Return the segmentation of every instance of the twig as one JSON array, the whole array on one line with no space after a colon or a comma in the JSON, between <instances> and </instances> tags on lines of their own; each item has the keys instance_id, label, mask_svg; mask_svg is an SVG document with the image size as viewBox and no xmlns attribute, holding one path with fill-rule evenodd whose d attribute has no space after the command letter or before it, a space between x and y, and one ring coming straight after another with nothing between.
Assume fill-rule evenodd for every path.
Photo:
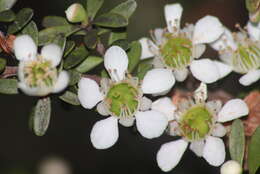
<instances>
[{"instance_id":1,"label":"twig","mask_svg":"<svg viewBox=\"0 0 260 174\"><path fill-rule=\"evenodd\" d=\"M5 70L0 76L0 78L6 78L10 77L15 76L17 75L18 67L16 66L6 66Z\"/></svg>"}]
</instances>

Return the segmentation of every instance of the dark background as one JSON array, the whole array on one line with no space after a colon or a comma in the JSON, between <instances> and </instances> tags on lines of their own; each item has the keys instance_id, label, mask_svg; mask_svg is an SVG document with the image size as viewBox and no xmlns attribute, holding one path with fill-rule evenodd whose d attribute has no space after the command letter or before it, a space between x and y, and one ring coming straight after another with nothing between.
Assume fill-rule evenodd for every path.
<instances>
[{"instance_id":1,"label":"dark background","mask_svg":"<svg viewBox=\"0 0 260 174\"><path fill-rule=\"evenodd\" d=\"M97 150L92 147L89 136L92 127L94 123L103 118L93 111L88 111L81 107L76 107L70 106L60 101L54 96L52 99L52 117L48 132L44 137L36 137L28 128L28 118L31 107L36 103L37 99L20 94L14 96L0 95L0 173L7 174L31 174L36 173L39 162L43 159L49 156L57 156L66 160L70 165L74 174L107 174L111 173L115 174L119 173L124 174L151 174L164 173L157 167L156 158L156 153L162 144L173 140L173 138L165 135L157 139L149 140L143 138L130 129L120 126L120 136L118 142L111 148L107 150ZM137 11L131 19L128 30L129 40L136 40L144 36L149 36L149 30L158 27L166 27L163 14L163 8L166 3L180 2L184 8L182 23L194 23L200 18L208 14L214 15L219 17L223 24L234 30L234 24L239 23L243 26L247 23L247 12L245 8L244 0L184 0L180 1L172 0L136 0L138 4ZM19 0L14 8L15 12L24 7L29 7L35 10L34 20L40 25L43 16L50 15L55 15L64 16L64 10L72 3L77 1L69 0ZM202 158L198 158L191 151L187 150L180 163L171 173L182 174L215 174L219 173L219 168L212 167ZM103 11L107 10L124 0L106 0ZM235 89L229 87L230 81L224 80L226 90L231 91ZM235 85L236 89L242 86ZM210 56L216 56L215 53Z\"/></svg>"}]
</instances>

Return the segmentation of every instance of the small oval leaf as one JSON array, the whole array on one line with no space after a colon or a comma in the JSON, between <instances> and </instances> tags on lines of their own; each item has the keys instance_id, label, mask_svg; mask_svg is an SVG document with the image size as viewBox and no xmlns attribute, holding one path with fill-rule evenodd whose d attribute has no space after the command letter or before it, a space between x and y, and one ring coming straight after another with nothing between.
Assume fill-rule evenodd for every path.
<instances>
[{"instance_id":1,"label":"small oval leaf","mask_svg":"<svg viewBox=\"0 0 260 174\"><path fill-rule=\"evenodd\" d=\"M44 18L42 22L42 24L45 28L57 26L69 25L69 24L66 19L66 18L58 16L48 16L44 17Z\"/></svg>"},{"instance_id":2,"label":"small oval leaf","mask_svg":"<svg viewBox=\"0 0 260 174\"><path fill-rule=\"evenodd\" d=\"M119 14L123 16L127 19L129 19L135 11L137 6L137 2L136 4L135 0L129 0L125 2L120 4L114 8L109 12L114 13L115 13Z\"/></svg>"},{"instance_id":3,"label":"small oval leaf","mask_svg":"<svg viewBox=\"0 0 260 174\"><path fill-rule=\"evenodd\" d=\"M248 158L248 163L249 173L251 174L255 174L260 166L260 126L258 126L258 127L254 133L252 137L249 145Z\"/></svg>"},{"instance_id":4,"label":"small oval leaf","mask_svg":"<svg viewBox=\"0 0 260 174\"><path fill-rule=\"evenodd\" d=\"M61 100L69 104L77 106L80 105L80 102L77 95L75 93L68 91L66 91L63 95L59 97Z\"/></svg>"},{"instance_id":5,"label":"small oval leaf","mask_svg":"<svg viewBox=\"0 0 260 174\"><path fill-rule=\"evenodd\" d=\"M18 81L15 79L0 79L0 93L5 94L18 94Z\"/></svg>"},{"instance_id":6,"label":"small oval leaf","mask_svg":"<svg viewBox=\"0 0 260 174\"><path fill-rule=\"evenodd\" d=\"M105 14L104 14L100 16L99 16L94 20L94 24L99 25L97 26L107 27L116 28L120 27L124 27L128 25L128 20L123 16L119 14L115 13L107 13Z\"/></svg>"},{"instance_id":7,"label":"small oval leaf","mask_svg":"<svg viewBox=\"0 0 260 174\"><path fill-rule=\"evenodd\" d=\"M96 56L90 56L82 62L76 69L77 71L81 73L85 73L91 70L103 62L103 58Z\"/></svg>"},{"instance_id":8,"label":"small oval leaf","mask_svg":"<svg viewBox=\"0 0 260 174\"><path fill-rule=\"evenodd\" d=\"M0 22L10 22L14 21L16 17L13 11L11 10L8 10L0 12Z\"/></svg>"},{"instance_id":9,"label":"small oval leaf","mask_svg":"<svg viewBox=\"0 0 260 174\"><path fill-rule=\"evenodd\" d=\"M136 41L132 42L130 50L127 54L128 54L129 63L128 66L128 72L131 73L136 67L140 61L142 48L140 42Z\"/></svg>"},{"instance_id":10,"label":"small oval leaf","mask_svg":"<svg viewBox=\"0 0 260 174\"><path fill-rule=\"evenodd\" d=\"M23 29L22 33L25 34L30 35L36 44L37 46L38 44L38 38L39 34L37 26L35 22L33 21L32 21Z\"/></svg>"},{"instance_id":11,"label":"small oval leaf","mask_svg":"<svg viewBox=\"0 0 260 174\"><path fill-rule=\"evenodd\" d=\"M11 9L16 2L18 0L0 0L0 12Z\"/></svg>"},{"instance_id":12,"label":"small oval leaf","mask_svg":"<svg viewBox=\"0 0 260 174\"><path fill-rule=\"evenodd\" d=\"M1 73L5 70L6 64L6 62L7 64L6 59L0 58L0 73Z\"/></svg>"},{"instance_id":13,"label":"small oval leaf","mask_svg":"<svg viewBox=\"0 0 260 174\"><path fill-rule=\"evenodd\" d=\"M91 20L94 19L94 18L99 10L102 6L104 2L104 0L87 0L87 8L86 8L88 13L88 17L89 16Z\"/></svg>"},{"instance_id":14,"label":"small oval leaf","mask_svg":"<svg viewBox=\"0 0 260 174\"><path fill-rule=\"evenodd\" d=\"M74 67L80 63L84 60L85 60L88 55L89 54L84 45L81 45L81 46L72 51L65 60L64 63L64 68L66 69L70 69Z\"/></svg>"}]
</instances>

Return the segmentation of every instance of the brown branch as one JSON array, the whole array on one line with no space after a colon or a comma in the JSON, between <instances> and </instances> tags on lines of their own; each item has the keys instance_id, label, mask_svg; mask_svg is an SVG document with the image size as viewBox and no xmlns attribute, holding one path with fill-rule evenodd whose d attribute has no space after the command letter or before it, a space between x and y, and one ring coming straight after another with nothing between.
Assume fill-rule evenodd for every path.
<instances>
[{"instance_id":1,"label":"brown branch","mask_svg":"<svg viewBox=\"0 0 260 174\"><path fill-rule=\"evenodd\" d=\"M0 76L0 78L6 78L10 77L15 76L17 75L18 67L16 66L6 66L5 70L4 71Z\"/></svg>"},{"instance_id":2,"label":"brown branch","mask_svg":"<svg viewBox=\"0 0 260 174\"><path fill-rule=\"evenodd\" d=\"M88 78L93 80L97 82L99 84L100 84L101 78L100 76L94 75L83 74L82 77Z\"/></svg>"}]
</instances>

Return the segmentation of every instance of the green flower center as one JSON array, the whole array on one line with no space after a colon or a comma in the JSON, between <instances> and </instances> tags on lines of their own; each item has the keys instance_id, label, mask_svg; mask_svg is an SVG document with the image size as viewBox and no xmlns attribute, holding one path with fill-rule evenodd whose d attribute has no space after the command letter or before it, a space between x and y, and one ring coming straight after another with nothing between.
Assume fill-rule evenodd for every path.
<instances>
[{"instance_id":1,"label":"green flower center","mask_svg":"<svg viewBox=\"0 0 260 174\"><path fill-rule=\"evenodd\" d=\"M57 72L56 68L51 66L51 62L47 60L41 59L39 57L39 59L27 62L25 64L23 71L25 79L26 82L28 86L33 87L52 87L56 81L57 79Z\"/></svg>"},{"instance_id":2,"label":"green flower center","mask_svg":"<svg viewBox=\"0 0 260 174\"><path fill-rule=\"evenodd\" d=\"M232 63L236 71L240 73L246 73L251 70L254 69L256 69L260 67L260 50L257 46L253 45L245 46L239 45L238 48L233 56Z\"/></svg>"},{"instance_id":3,"label":"green flower center","mask_svg":"<svg viewBox=\"0 0 260 174\"><path fill-rule=\"evenodd\" d=\"M164 45L163 44L160 50L162 55L162 57L164 62L167 67L174 69L183 68L189 65L192 59L192 42L188 38L182 37L175 37L171 35L166 35L167 40L168 39Z\"/></svg>"},{"instance_id":4,"label":"green flower center","mask_svg":"<svg viewBox=\"0 0 260 174\"><path fill-rule=\"evenodd\" d=\"M213 118L210 112L203 106L196 106L191 108L184 114L180 123L180 128L183 135L184 136L189 140L195 140L195 141L203 138L209 133L213 120L212 122L212 118Z\"/></svg>"},{"instance_id":5,"label":"green flower center","mask_svg":"<svg viewBox=\"0 0 260 174\"><path fill-rule=\"evenodd\" d=\"M139 94L139 91L134 87L130 84L125 82L121 82L123 83L116 84L111 87L108 92L105 99L109 107L110 112L114 113L112 114L119 117L126 117L133 116L137 109L139 104L138 98Z\"/></svg>"}]
</instances>

